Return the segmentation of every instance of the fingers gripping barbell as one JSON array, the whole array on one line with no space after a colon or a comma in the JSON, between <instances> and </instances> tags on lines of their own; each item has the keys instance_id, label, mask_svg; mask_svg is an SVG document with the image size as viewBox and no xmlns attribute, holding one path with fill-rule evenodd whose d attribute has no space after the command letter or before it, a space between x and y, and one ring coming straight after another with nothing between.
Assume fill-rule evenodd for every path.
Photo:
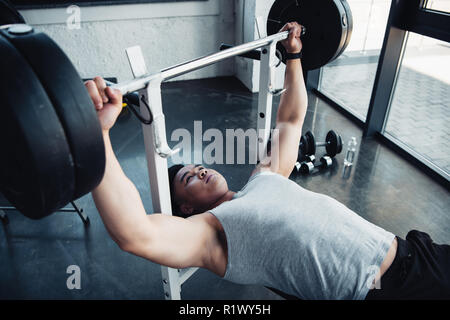
<instances>
[{"instance_id":1,"label":"fingers gripping barbell","mask_svg":"<svg viewBox=\"0 0 450 320\"><path fill-rule=\"evenodd\" d=\"M258 50L255 50L239 55L241 57L260 61L261 59L261 54L262 52ZM277 67L282 63L280 62L286 63L286 51L281 51L278 47L276 51L276 56L279 60L279 61L276 66ZM219 48L219 50L224 50L229 49L233 47L232 45L222 43ZM301 34L302 38L306 33L306 27L302 26Z\"/></svg>"}]
</instances>

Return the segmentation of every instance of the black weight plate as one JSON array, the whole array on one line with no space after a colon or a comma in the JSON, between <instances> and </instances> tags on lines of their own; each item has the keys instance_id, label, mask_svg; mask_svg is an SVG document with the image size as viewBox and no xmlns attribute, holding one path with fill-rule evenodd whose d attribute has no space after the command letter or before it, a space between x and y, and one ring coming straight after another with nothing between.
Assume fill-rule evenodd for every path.
<instances>
[{"instance_id":1,"label":"black weight plate","mask_svg":"<svg viewBox=\"0 0 450 320\"><path fill-rule=\"evenodd\" d=\"M307 140L308 144L308 155L315 155L316 151L316 144L314 134L310 131L309 131L305 133L305 139Z\"/></svg>"},{"instance_id":2,"label":"black weight plate","mask_svg":"<svg viewBox=\"0 0 450 320\"><path fill-rule=\"evenodd\" d=\"M338 153L338 144L339 138L337 134L332 130L331 130L327 133L326 140L327 143L326 148L328 156L333 157Z\"/></svg>"},{"instance_id":3,"label":"black weight plate","mask_svg":"<svg viewBox=\"0 0 450 320\"><path fill-rule=\"evenodd\" d=\"M353 28L353 20L351 8L346 0L341 0L341 2L346 13L345 17L341 18L343 19L343 26L346 22L347 26L346 38L345 40L340 51L338 52L336 57L335 58L335 59L339 57L345 50L350 42L352 34Z\"/></svg>"},{"instance_id":4,"label":"black weight plate","mask_svg":"<svg viewBox=\"0 0 450 320\"><path fill-rule=\"evenodd\" d=\"M24 23L24 21L23 17L13 6L8 0L4 0L0 1L0 25L3 25L17 23Z\"/></svg>"},{"instance_id":5,"label":"black weight plate","mask_svg":"<svg viewBox=\"0 0 450 320\"><path fill-rule=\"evenodd\" d=\"M277 33L287 22L296 21L306 27L306 34L302 36L303 50L302 65L307 70L311 70L316 69L328 63L337 58L342 51L343 47L348 44L349 38L348 33L350 24L348 22L352 22L351 16L351 12L347 12L341 0L276 0L272 6L267 21L267 33L270 35ZM285 52L283 46L279 43L277 47L280 51Z\"/></svg>"},{"instance_id":6,"label":"black weight plate","mask_svg":"<svg viewBox=\"0 0 450 320\"><path fill-rule=\"evenodd\" d=\"M48 215L70 202L74 191L74 166L69 147L62 126L44 89L26 61L9 42L0 34L0 90L0 192L22 213L29 218L38 219Z\"/></svg>"},{"instance_id":7,"label":"black weight plate","mask_svg":"<svg viewBox=\"0 0 450 320\"><path fill-rule=\"evenodd\" d=\"M75 163L75 187L74 200L88 193L98 185L103 177L105 168L105 149L101 129L93 103L79 75L66 55L53 40L43 33L30 32L22 35L5 32L11 42L22 54L27 60L40 80L50 98L64 128Z\"/></svg>"},{"instance_id":8,"label":"black weight plate","mask_svg":"<svg viewBox=\"0 0 450 320\"><path fill-rule=\"evenodd\" d=\"M299 151L297 159L300 162L302 162L305 156L306 157L308 155L309 145L307 140L305 136L302 136L301 138Z\"/></svg>"},{"instance_id":9,"label":"black weight plate","mask_svg":"<svg viewBox=\"0 0 450 320\"><path fill-rule=\"evenodd\" d=\"M341 136L339 135L337 135L337 152L335 153L340 154L342 151L343 145Z\"/></svg>"}]
</instances>

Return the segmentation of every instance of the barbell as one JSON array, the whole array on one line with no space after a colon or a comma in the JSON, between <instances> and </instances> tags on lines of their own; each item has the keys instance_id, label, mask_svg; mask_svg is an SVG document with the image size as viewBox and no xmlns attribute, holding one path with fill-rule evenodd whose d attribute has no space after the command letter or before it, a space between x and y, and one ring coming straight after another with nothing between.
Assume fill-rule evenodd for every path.
<instances>
[{"instance_id":1,"label":"barbell","mask_svg":"<svg viewBox=\"0 0 450 320\"><path fill-rule=\"evenodd\" d=\"M0 42L0 67L6 76L0 77L0 95L2 100L0 134L0 148L3 154L0 158L0 190L5 196L20 212L31 218L42 218L91 191L102 179L105 166L105 154L101 130L93 104L80 77L70 61L56 43L43 33L35 33L29 25L20 24L1 31Z\"/></svg>"},{"instance_id":2,"label":"barbell","mask_svg":"<svg viewBox=\"0 0 450 320\"><path fill-rule=\"evenodd\" d=\"M267 34L270 35L277 33L285 24L291 21L296 21L305 27L306 32L302 37L303 48L302 51L302 65L305 70L311 70L319 68L329 63L339 57L347 47L351 38L353 27L353 20L350 7L346 0L276 0L270 10L267 21ZM286 52L281 43L277 43L277 49L281 55L283 63L287 62L285 56Z\"/></svg>"},{"instance_id":3,"label":"barbell","mask_svg":"<svg viewBox=\"0 0 450 320\"><path fill-rule=\"evenodd\" d=\"M303 45L302 54L302 65L304 70L313 70L321 67L331 62L339 57L346 49L350 41L353 28L353 20L351 10L346 0L277 0L271 7L267 21L267 34L272 35L278 32L287 22L296 21L303 25L301 40ZM254 50L241 55L241 57L257 60L261 60L261 51ZM277 57L284 63L286 63L286 51L281 43L277 43ZM220 51L231 48L234 46L227 44L221 44Z\"/></svg>"},{"instance_id":4,"label":"barbell","mask_svg":"<svg viewBox=\"0 0 450 320\"><path fill-rule=\"evenodd\" d=\"M23 214L32 219L39 219L47 216L91 191L101 182L105 168L105 156L103 138L95 109L81 78L69 59L54 41L45 34L36 32L28 25L21 24L0 28L0 69L2 73L0 80L0 96L1 100L0 115L0 192ZM117 85L123 94L145 88L154 76L150 75ZM224 59L225 54L215 54L185 63L198 68ZM162 70L159 76L169 79L185 72L182 64L169 69ZM287 32L279 36L269 37L270 41L286 39ZM313 25L305 24L311 38L315 34ZM290 4L285 1L276 1L273 8L278 8L278 4ZM234 56L232 47L226 56ZM292 17L282 15L277 19L287 19ZM305 40L304 50L309 46ZM264 43L263 39L254 46Z\"/></svg>"}]
</instances>

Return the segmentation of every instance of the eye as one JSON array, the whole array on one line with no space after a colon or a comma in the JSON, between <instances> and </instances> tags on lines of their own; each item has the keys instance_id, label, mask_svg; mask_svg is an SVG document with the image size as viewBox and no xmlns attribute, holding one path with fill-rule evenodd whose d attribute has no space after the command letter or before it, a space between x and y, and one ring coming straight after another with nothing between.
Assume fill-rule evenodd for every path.
<instances>
[{"instance_id":1,"label":"eye","mask_svg":"<svg viewBox=\"0 0 450 320\"><path fill-rule=\"evenodd\" d=\"M187 184L188 184L190 180L193 176L189 176L188 178L187 176L186 183Z\"/></svg>"}]
</instances>

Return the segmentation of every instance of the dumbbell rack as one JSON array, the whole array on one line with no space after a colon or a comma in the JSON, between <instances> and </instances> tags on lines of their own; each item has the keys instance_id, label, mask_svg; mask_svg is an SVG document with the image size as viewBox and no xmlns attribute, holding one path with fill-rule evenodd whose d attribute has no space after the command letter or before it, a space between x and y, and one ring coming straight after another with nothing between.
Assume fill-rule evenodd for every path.
<instances>
[{"instance_id":1,"label":"dumbbell rack","mask_svg":"<svg viewBox=\"0 0 450 320\"><path fill-rule=\"evenodd\" d=\"M110 86L119 90L124 95L139 91L140 110L141 116L146 119L153 119L150 125L142 124L149 176L151 194L154 212L172 215L169 181L167 171L167 159L177 153L180 150L173 150L167 145L165 118L163 114L161 92L161 82L185 74L235 56L240 55L261 48L261 59L257 121L257 156L260 161L265 154L270 132L273 96L283 92L274 89L275 79L275 71L278 61L276 54L276 46L278 42L287 38L290 32L286 31L227 49L214 54L189 61L163 70L155 74L149 75L140 46L130 47L126 51L134 78L134 80ZM181 300L181 285L186 281L196 272L198 268L177 269L161 266L164 295L166 300Z\"/></svg>"},{"instance_id":2,"label":"dumbbell rack","mask_svg":"<svg viewBox=\"0 0 450 320\"><path fill-rule=\"evenodd\" d=\"M76 212L85 225L89 225L90 221L88 216L84 213L84 211L81 207L77 205L75 201L72 201L71 204L72 208L63 208L57 211L58 212ZM8 222L8 218L5 212L6 211L15 211L18 209L17 208L10 206L0 206L0 220L6 223Z\"/></svg>"}]
</instances>

